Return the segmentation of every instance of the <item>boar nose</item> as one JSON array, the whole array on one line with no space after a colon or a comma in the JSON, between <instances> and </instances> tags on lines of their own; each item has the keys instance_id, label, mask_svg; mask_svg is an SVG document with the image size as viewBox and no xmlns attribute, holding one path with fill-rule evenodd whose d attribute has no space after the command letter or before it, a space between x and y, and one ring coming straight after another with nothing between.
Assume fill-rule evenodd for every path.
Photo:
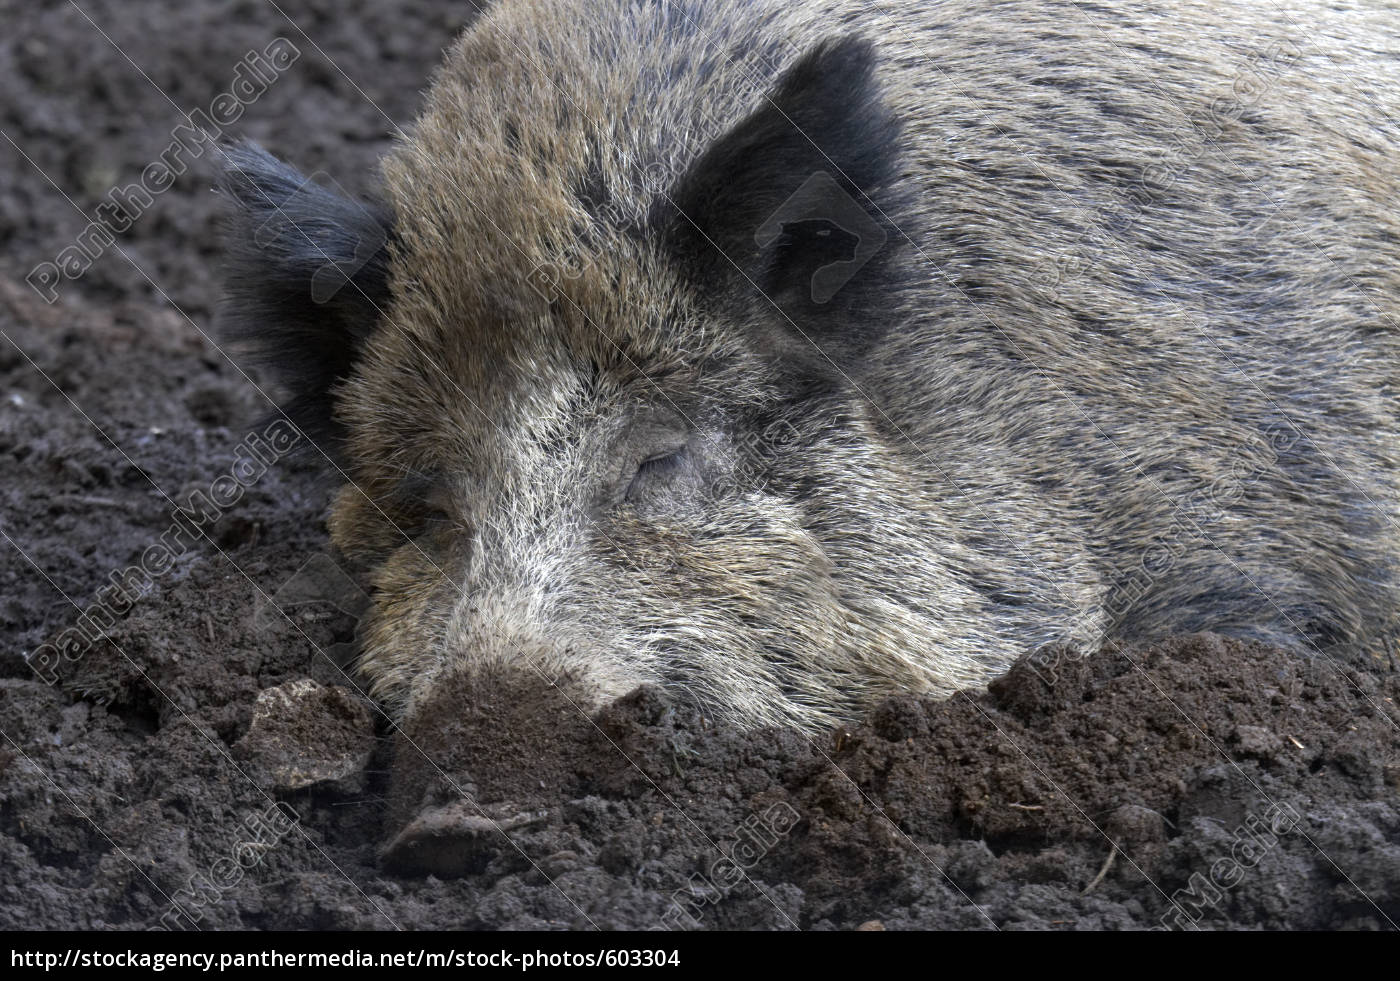
<instances>
[{"instance_id":1,"label":"boar nose","mask_svg":"<svg viewBox=\"0 0 1400 981\"><path fill-rule=\"evenodd\" d=\"M549 679L518 665L479 665L454 669L436 677L396 733L386 829L389 833L379 855L383 868L393 874L450 877L477 873L496 863L512 868L529 867L529 835L547 822L565 801L585 795L591 759L606 742L582 706L573 678Z\"/></svg>"}]
</instances>

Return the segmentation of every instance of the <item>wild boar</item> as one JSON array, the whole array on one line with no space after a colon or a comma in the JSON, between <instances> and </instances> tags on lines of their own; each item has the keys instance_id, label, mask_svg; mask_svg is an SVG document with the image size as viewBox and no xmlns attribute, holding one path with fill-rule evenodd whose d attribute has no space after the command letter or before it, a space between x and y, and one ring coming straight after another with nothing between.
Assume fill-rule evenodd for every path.
<instances>
[{"instance_id":1,"label":"wild boar","mask_svg":"<svg viewBox=\"0 0 1400 981\"><path fill-rule=\"evenodd\" d=\"M1387 649L1396 630L1400 344L1400 16L1378 4L980 2L500 0L466 31L435 75L421 116L383 161L383 203L365 205L318 185L251 144L230 148L222 184L234 209L225 322L291 396L286 406L344 476L329 522L334 545L368 571L373 594L359 667L389 711L406 718L446 679L505 673L567 684L585 710L649 683L686 691L727 724L828 727L892 692L948 694L988 682L1028 649L1207 630L1295 646L1303 655L1356 660Z\"/></svg>"}]
</instances>

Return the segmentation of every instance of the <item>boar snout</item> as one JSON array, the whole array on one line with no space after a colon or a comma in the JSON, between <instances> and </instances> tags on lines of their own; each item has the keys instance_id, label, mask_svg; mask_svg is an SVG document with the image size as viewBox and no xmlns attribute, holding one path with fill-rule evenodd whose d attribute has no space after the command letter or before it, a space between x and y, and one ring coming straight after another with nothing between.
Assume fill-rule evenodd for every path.
<instances>
[{"instance_id":1,"label":"boar snout","mask_svg":"<svg viewBox=\"0 0 1400 981\"><path fill-rule=\"evenodd\" d=\"M441 675L394 733L394 761L385 841L379 858L387 871L408 875L458 876L483 870L500 856L529 863L512 838L520 830L544 823L558 804L581 795L584 763L602 737L589 716L581 685L572 675L547 680L523 666L477 667Z\"/></svg>"}]
</instances>

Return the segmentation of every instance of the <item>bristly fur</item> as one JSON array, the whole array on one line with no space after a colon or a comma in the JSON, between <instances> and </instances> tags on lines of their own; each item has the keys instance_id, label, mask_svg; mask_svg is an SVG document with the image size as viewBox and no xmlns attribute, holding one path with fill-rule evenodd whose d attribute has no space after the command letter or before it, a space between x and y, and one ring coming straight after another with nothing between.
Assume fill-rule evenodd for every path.
<instances>
[{"instance_id":1,"label":"bristly fur","mask_svg":"<svg viewBox=\"0 0 1400 981\"><path fill-rule=\"evenodd\" d=\"M571 679L581 704L596 704L646 681L666 684L737 724L831 725L892 692L948 693L985 683L1030 647L1210 629L1364 664L1395 639L1400 612L1400 23L1386 7L1305 2L1079 4L1070 0L872 4L849 0L498 2L464 34L437 73L420 120L383 164L394 231L385 256L355 275L372 305L345 289L323 310L304 301L311 255L290 236L265 252L236 241L232 307L268 351L304 372L300 390L316 406L331 394L353 468L330 523L338 547L374 569L375 594L362 665L377 694L405 713L446 673L500 670ZM245 235L297 176L249 150L250 181L231 180ZM343 203L311 195L303 218L344 257L363 219Z\"/></svg>"}]
</instances>

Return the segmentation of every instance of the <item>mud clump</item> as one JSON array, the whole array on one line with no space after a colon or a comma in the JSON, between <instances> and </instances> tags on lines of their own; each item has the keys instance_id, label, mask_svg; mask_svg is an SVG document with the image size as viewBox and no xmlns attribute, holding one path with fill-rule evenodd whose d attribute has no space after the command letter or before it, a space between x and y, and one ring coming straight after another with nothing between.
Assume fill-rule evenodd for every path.
<instances>
[{"instance_id":1,"label":"mud clump","mask_svg":"<svg viewBox=\"0 0 1400 981\"><path fill-rule=\"evenodd\" d=\"M363 788L364 770L375 748L374 724L369 708L344 687L324 687L310 679L299 679L259 692L249 730L233 747L235 755L249 764L253 781L282 793L314 787L332 787L351 792Z\"/></svg>"}]
</instances>

